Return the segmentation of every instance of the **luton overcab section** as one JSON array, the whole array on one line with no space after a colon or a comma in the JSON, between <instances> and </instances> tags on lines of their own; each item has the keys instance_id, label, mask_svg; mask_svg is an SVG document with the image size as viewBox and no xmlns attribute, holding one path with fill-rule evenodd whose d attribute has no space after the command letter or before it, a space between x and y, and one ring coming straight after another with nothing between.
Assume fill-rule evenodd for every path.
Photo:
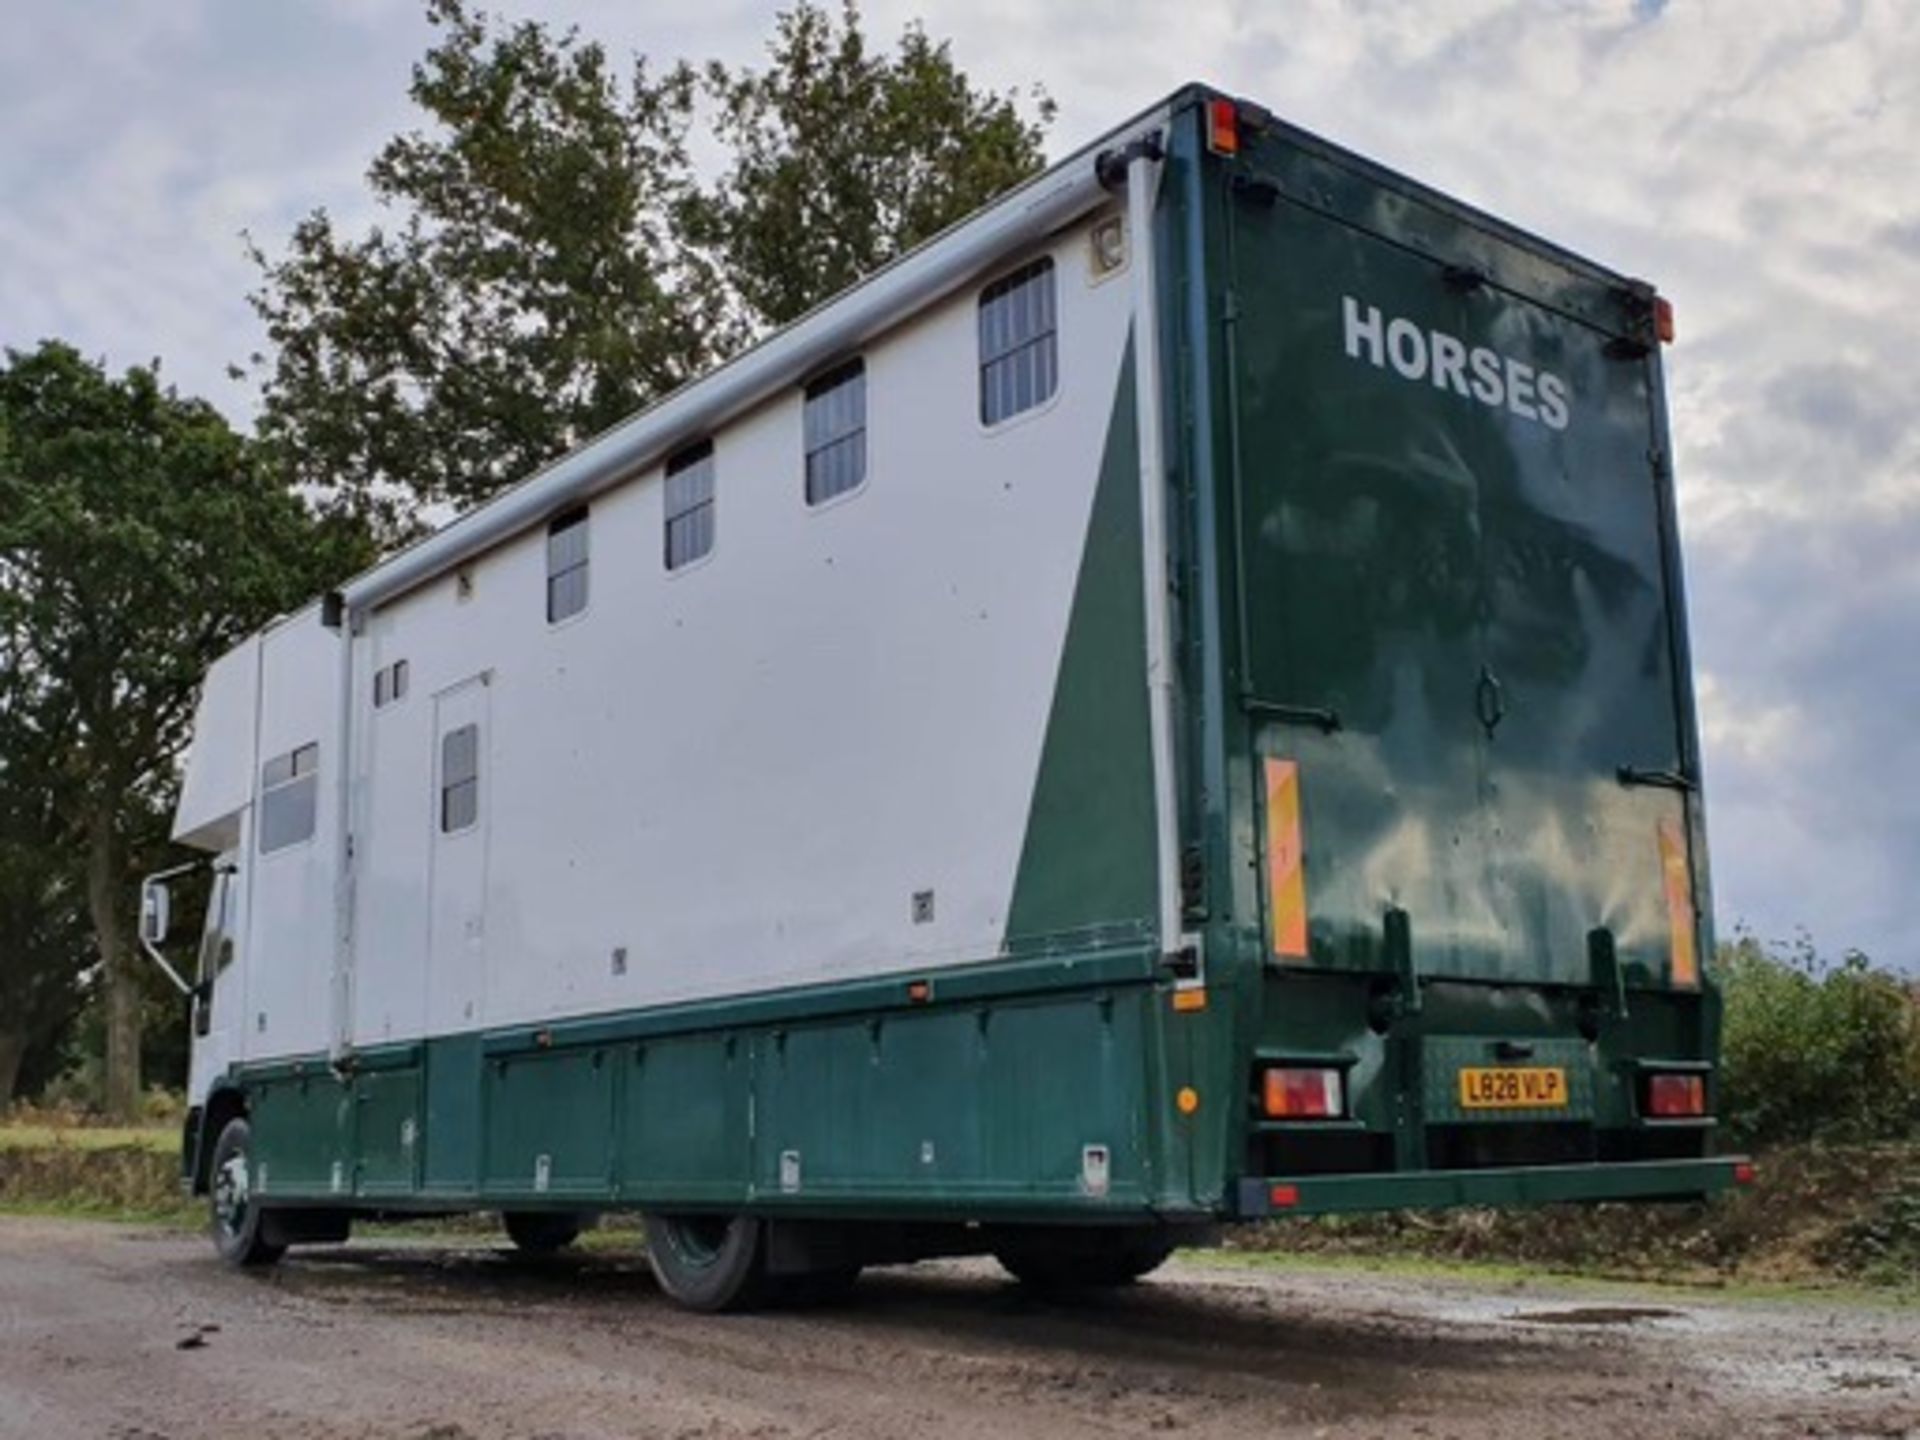
<instances>
[{"instance_id":1,"label":"luton overcab section","mask_svg":"<svg viewBox=\"0 0 1920 1440\"><path fill-rule=\"evenodd\" d=\"M1168 98L723 366L240 645L207 674L174 834L214 870L198 970L185 1182L209 1198L221 1251L248 1265L346 1235L355 1217L498 1211L524 1248L563 1246L603 1210L642 1210L660 1282L687 1305L720 1309L929 1255L991 1252L1033 1282L1118 1283L1239 1221L1371 1208L1702 1197L1745 1178L1744 1161L1714 1153L1718 1016L1698 749L1660 359L1674 316L1657 292L1280 122L1259 106L1196 85ZM145 910L156 942L168 907L155 881Z\"/></svg>"}]
</instances>

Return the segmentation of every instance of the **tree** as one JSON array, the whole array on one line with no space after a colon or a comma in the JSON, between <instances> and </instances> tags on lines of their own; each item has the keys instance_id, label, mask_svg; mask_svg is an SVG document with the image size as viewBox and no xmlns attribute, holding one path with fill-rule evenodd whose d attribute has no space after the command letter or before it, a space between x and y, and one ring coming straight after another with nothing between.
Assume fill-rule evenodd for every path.
<instances>
[{"instance_id":1,"label":"tree","mask_svg":"<svg viewBox=\"0 0 1920 1440\"><path fill-rule=\"evenodd\" d=\"M140 1062L139 984L128 931L139 868L152 857L157 822L167 813L199 679L208 662L251 629L365 560L364 535L339 521L321 522L263 471L250 447L209 405L163 388L156 367L135 367L116 380L63 344L49 341L32 353L7 351L0 372L0 429L8 438L0 463L0 642L6 646L9 775L30 749L18 737L34 737L39 807L26 843L44 856L76 855L91 942L104 994L108 1106L122 1116L138 1107Z\"/></svg>"},{"instance_id":2,"label":"tree","mask_svg":"<svg viewBox=\"0 0 1920 1440\"><path fill-rule=\"evenodd\" d=\"M323 211L299 224L285 259L261 263L266 284L253 298L276 352L265 382L261 435L277 448L293 479L372 519L390 539L408 534L418 503L472 504L700 371L727 337L724 318L667 228L688 167L681 139L690 98L684 76L655 81L641 62L621 79L600 46L531 22L498 29L459 0L430 0L429 17L442 36L414 68L410 94L435 127L390 140L368 172L373 195L398 216L397 227L344 238Z\"/></svg>"},{"instance_id":3,"label":"tree","mask_svg":"<svg viewBox=\"0 0 1920 1440\"><path fill-rule=\"evenodd\" d=\"M47 1042L70 1022L81 1000L80 978L86 959L85 909L77 872L67 847L48 841L60 831L49 776L50 763L60 751L62 736L40 732L38 718L21 703L29 688L15 660L15 636L0 633L0 1109L12 1101L23 1062L34 1048ZM4 436L0 436L0 474L6 468Z\"/></svg>"},{"instance_id":4,"label":"tree","mask_svg":"<svg viewBox=\"0 0 1920 1440\"><path fill-rule=\"evenodd\" d=\"M846 0L838 25L827 10L807 2L777 17L769 69L731 71L717 63L706 67L706 90L719 106L715 133L732 149L732 163L717 186L693 194L682 208L682 224L691 241L708 249L740 310L762 326L786 324L1038 171L1054 105L1041 91L1033 92L1037 119L1027 120L1015 95L980 92L954 64L947 42L934 42L917 22L906 29L893 56L870 54L854 0Z\"/></svg>"},{"instance_id":5,"label":"tree","mask_svg":"<svg viewBox=\"0 0 1920 1440\"><path fill-rule=\"evenodd\" d=\"M261 432L292 482L327 496L331 506L369 519L389 543L417 531L421 506L470 506L702 372L771 324L780 324L1037 168L1048 105L1028 124L1013 99L976 92L942 46L909 28L895 57L871 58L851 5L837 23L810 2L780 17L765 73L676 63L657 73L640 57L622 74L599 44L531 22L504 26L460 0L428 0L437 39L414 70L410 92L429 125L390 140L373 163L367 181L394 222L350 237L319 211L300 223L281 259L253 251L264 281L252 300L267 329L272 358L256 357L263 397ZM707 105L731 158L711 188L700 186L686 141Z\"/></svg>"}]
</instances>

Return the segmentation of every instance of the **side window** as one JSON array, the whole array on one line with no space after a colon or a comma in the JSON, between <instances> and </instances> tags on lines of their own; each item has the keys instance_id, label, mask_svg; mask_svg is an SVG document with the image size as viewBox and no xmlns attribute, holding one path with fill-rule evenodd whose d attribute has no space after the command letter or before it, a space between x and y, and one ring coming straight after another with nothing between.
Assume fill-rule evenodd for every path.
<instances>
[{"instance_id":1,"label":"side window","mask_svg":"<svg viewBox=\"0 0 1920 1440\"><path fill-rule=\"evenodd\" d=\"M262 769L259 826L259 848L263 855L310 839L314 833L317 809L319 747L314 743L309 743L269 760Z\"/></svg>"},{"instance_id":2,"label":"side window","mask_svg":"<svg viewBox=\"0 0 1920 1440\"><path fill-rule=\"evenodd\" d=\"M478 819L479 780L478 725L467 724L447 732L441 739L441 762L439 826L442 833L452 833L470 828Z\"/></svg>"},{"instance_id":3,"label":"side window","mask_svg":"<svg viewBox=\"0 0 1920 1440\"><path fill-rule=\"evenodd\" d=\"M197 978L210 981L230 965L233 957L234 906L232 876L227 869L219 869L214 872L199 960Z\"/></svg>"},{"instance_id":4,"label":"side window","mask_svg":"<svg viewBox=\"0 0 1920 1440\"><path fill-rule=\"evenodd\" d=\"M667 570L676 570L710 553L715 543L715 480L714 453L711 441L703 441L670 458L666 466L664 504L664 556Z\"/></svg>"},{"instance_id":5,"label":"side window","mask_svg":"<svg viewBox=\"0 0 1920 1440\"><path fill-rule=\"evenodd\" d=\"M406 693L409 675L407 661L401 658L376 671L374 677L374 704L376 708L382 708L404 697Z\"/></svg>"},{"instance_id":6,"label":"side window","mask_svg":"<svg viewBox=\"0 0 1920 1440\"><path fill-rule=\"evenodd\" d=\"M980 401L982 423L991 426L1047 401L1057 389L1058 367L1054 261L1044 256L986 287L979 299Z\"/></svg>"},{"instance_id":7,"label":"side window","mask_svg":"<svg viewBox=\"0 0 1920 1440\"><path fill-rule=\"evenodd\" d=\"M805 500L808 505L815 505L859 487L866 475L866 411L864 361L856 359L811 382L804 391Z\"/></svg>"},{"instance_id":8,"label":"side window","mask_svg":"<svg viewBox=\"0 0 1920 1440\"><path fill-rule=\"evenodd\" d=\"M546 614L549 623L560 621L585 610L588 598L589 553L588 548L588 509L583 506L556 517L548 526L547 549Z\"/></svg>"}]
</instances>

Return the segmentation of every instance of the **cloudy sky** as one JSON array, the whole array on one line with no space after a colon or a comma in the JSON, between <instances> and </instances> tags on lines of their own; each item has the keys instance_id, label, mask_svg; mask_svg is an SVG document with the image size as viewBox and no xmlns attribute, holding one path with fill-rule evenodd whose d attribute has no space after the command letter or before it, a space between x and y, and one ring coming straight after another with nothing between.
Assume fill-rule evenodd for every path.
<instances>
[{"instance_id":1,"label":"cloudy sky","mask_svg":"<svg viewBox=\"0 0 1920 1440\"><path fill-rule=\"evenodd\" d=\"M1654 279L1676 302L1681 338L1669 356L1720 922L1783 938L1804 927L1824 950L1854 947L1920 971L1911 921L1920 869L1920 3L1831 0L1268 0L1047 4L1040 0L869 0L868 28L887 37L919 15L979 80L1002 88L1042 81L1061 106L1051 148L1058 154L1183 81L1201 77L1261 100L1282 115L1631 273ZM411 122L404 86L428 33L417 0L14 0L0 43L0 345L20 347L55 334L119 365L160 357L173 380L247 421L251 389L226 373L261 343L249 311L242 231L277 250L297 216L319 205L350 225L370 216L360 177L381 140ZM730 0L498 0L496 11L572 22L620 50L746 60L763 45L773 7Z\"/></svg>"}]
</instances>

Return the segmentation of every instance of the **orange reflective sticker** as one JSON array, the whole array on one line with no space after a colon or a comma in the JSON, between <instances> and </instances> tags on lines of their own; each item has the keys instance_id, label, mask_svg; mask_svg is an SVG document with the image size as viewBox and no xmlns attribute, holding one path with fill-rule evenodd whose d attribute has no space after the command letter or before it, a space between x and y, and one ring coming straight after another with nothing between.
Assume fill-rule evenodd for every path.
<instances>
[{"instance_id":1,"label":"orange reflective sticker","mask_svg":"<svg viewBox=\"0 0 1920 1440\"><path fill-rule=\"evenodd\" d=\"M1694 908L1686 843L1680 822L1670 816L1659 823L1658 834L1661 867L1670 924L1670 982L1677 986L1696 986L1699 981Z\"/></svg>"},{"instance_id":2,"label":"orange reflective sticker","mask_svg":"<svg viewBox=\"0 0 1920 1440\"><path fill-rule=\"evenodd\" d=\"M1267 868L1272 950L1279 957L1304 960L1309 955L1306 896L1304 878L1298 762L1268 757L1265 761Z\"/></svg>"}]
</instances>

